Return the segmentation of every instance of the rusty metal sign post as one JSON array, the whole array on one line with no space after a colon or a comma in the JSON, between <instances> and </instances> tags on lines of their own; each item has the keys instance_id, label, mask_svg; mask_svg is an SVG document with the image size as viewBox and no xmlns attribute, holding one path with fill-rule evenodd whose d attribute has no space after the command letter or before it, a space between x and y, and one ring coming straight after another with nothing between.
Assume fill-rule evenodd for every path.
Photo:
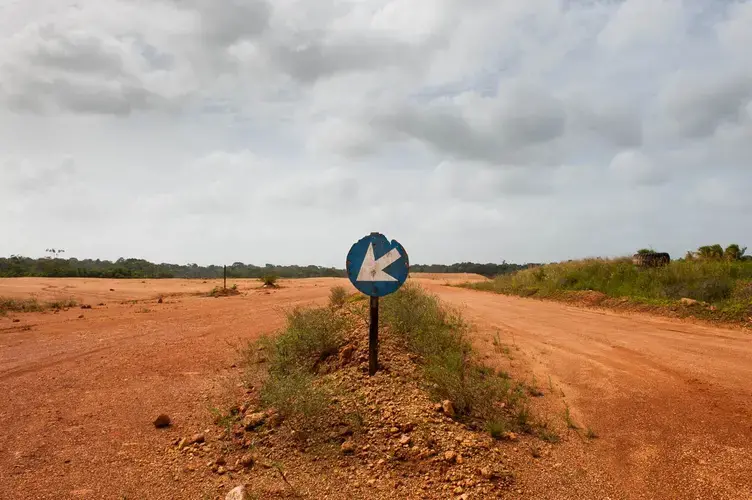
<instances>
[{"instance_id":1,"label":"rusty metal sign post","mask_svg":"<svg viewBox=\"0 0 752 500\"><path fill-rule=\"evenodd\" d=\"M409 274L409 262L407 253L400 243L395 240L389 241L382 233L374 232L356 242L351 248L347 255L346 266L348 277L356 289L370 297L369 352L369 375L373 376L378 370L378 339L379 297L385 296L397 291L407 279Z\"/></svg>"}]
</instances>

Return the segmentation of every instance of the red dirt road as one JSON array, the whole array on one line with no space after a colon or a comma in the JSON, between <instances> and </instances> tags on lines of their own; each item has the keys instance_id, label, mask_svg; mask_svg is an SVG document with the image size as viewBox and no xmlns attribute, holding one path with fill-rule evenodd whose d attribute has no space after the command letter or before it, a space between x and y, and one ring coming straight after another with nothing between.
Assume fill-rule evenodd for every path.
<instances>
[{"instance_id":1,"label":"red dirt road","mask_svg":"<svg viewBox=\"0 0 752 500\"><path fill-rule=\"evenodd\" d=\"M532 498L633 498L752 499L752 336L751 332L700 326L662 318L614 313L470 290L427 285L445 301L464 308L465 316L476 324L475 343L487 356L486 360L508 368L512 364L512 373L533 373L549 401L541 405L555 413L553 420L564 421L564 400L568 403L574 422L581 427L590 425L601 437L586 444L569 430L559 461L558 474L534 468L524 472ZM510 349L511 361L495 350L490 341L496 331ZM550 402L549 375L554 396L561 396L562 404Z\"/></svg>"},{"instance_id":2,"label":"red dirt road","mask_svg":"<svg viewBox=\"0 0 752 500\"><path fill-rule=\"evenodd\" d=\"M211 406L220 406L236 389L238 356L232 345L273 331L282 324L282 310L297 303L324 302L332 285L345 284L346 280L326 279L287 281L284 288L266 293L253 281L238 281L243 296L214 299L188 294L208 290L217 283L183 279L140 282L136 280L0 279L0 296L76 297L94 307L90 310L72 309L66 312L13 314L0 319L0 390L5 397L0 412L0 499L40 498L213 498L226 492L233 482L224 476L205 481L162 460L163 451L174 438L208 426ZM520 375L533 373L545 396L535 399L536 407L561 425L565 400L577 424L592 427L601 437L590 441L571 430L562 433L564 441L554 446L552 454L535 460L527 450L518 449L519 483L524 498L752 498L752 335L745 332L687 324L672 320L617 314L442 286L447 277L418 280L449 303L463 307L465 315L477 325L473 340L488 362ZM167 430L155 430L151 422L159 412L169 413L175 425ZM509 347L508 355L490 342L496 331ZM162 305L155 302L158 294L185 293L167 297Z\"/></svg>"}]
</instances>

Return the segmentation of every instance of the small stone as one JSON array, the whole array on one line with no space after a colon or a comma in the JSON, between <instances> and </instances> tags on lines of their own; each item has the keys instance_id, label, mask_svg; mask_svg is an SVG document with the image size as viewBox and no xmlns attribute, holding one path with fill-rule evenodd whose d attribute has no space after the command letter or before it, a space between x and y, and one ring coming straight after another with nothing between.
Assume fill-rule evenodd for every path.
<instances>
[{"instance_id":1,"label":"small stone","mask_svg":"<svg viewBox=\"0 0 752 500\"><path fill-rule=\"evenodd\" d=\"M411 441L411 436L407 435L408 434L404 434L401 436L399 441L401 445L406 445L410 443Z\"/></svg>"},{"instance_id":2,"label":"small stone","mask_svg":"<svg viewBox=\"0 0 752 500\"><path fill-rule=\"evenodd\" d=\"M352 440L348 439L349 440L344 441L341 446L341 451L346 454L350 454L354 453L356 448L354 443Z\"/></svg>"},{"instance_id":3,"label":"small stone","mask_svg":"<svg viewBox=\"0 0 752 500\"><path fill-rule=\"evenodd\" d=\"M180 438L177 444L178 451L179 450L181 450L186 447L187 443L187 442L186 438Z\"/></svg>"},{"instance_id":4,"label":"small stone","mask_svg":"<svg viewBox=\"0 0 752 500\"><path fill-rule=\"evenodd\" d=\"M506 432L504 435L505 439L512 441L517 441L518 437L514 432Z\"/></svg>"},{"instance_id":5,"label":"small stone","mask_svg":"<svg viewBox=\"0 0 752 500\"><path fill-rule=\"evenodd\" d=\"M455 411L452 402L449 400L445 400L441 403L442 407L442 411L448 416L452 417L455 415Z\"/></svg>"},{"instance_id":6,"label":"small stone","mask_svg":"<svg viewBox=\"0 0 752 500\"><path fill-rule=\"evenodd\" d=\"M239 465L248 468L253 466L255 462L255 458L254 455L249 453L250 454L247 454L243 455L239 461Z\"/></svg>"},{"instance_id":7,"label":"small stone","mask_svg":"<svg viewBox=\"0 0 752 500\"><path fill-rule=\"evenodd\" d=\"M225 474L227 470L226 469L224 466L218 466L216 472L217 474L221 475Z\"/></svg>"},{"instance_id":8,"label":"small stone","mask_svg":"<svg viewBox=\"0 0 752 500\"><path fill-rule=\"evenodd\" d=\"M456 463L458 464L462 464L464 461L463 456L461 454L457 454L456 459Z\"/></svg>"},{"instance_id":9,"label":"small stone","mask_svg":"<svg viewBox=\"0 0 752 500\"><path fill-rule=\"evenodd\" d=\"M458 494L462 494L464 490L461 486L457 486L454 490L454 493L460 495Z\"/></svg>"},{"instance_id":10,"label":"small stone","mask_svg":"<svg viewBox=\"0 0 752 500\"><path fill-rule=\"evenodd\" d=\"M19 323L21 320L17 318L16 318L11 321L14 323Z\"/></svg>"},{"instance_id":11,"label":"small stone","mask_svg":"<svg viewBox=\"0 0 752 500\"><path fill-rule=\"evenodd\" d=\"M444 453L444 460L448 462L455 462L457 458L457 456L456 452L449 450Z\"/></svg>"},{"instance_id":12,"label":"small stone","mask_svg":"<svg viewBox=\"0 0 752 500\"><path fill-rule=\"evenodd\" d=\"M276 412L272 412L268 417L266 422L268 426L273 427L279 427L282 423L284 419L284 417L280 414Z\"/></svg>"},{"instance_id":13,"label":"small stone","mask_svg":"<svg viewBox=\"0 0 752 500\"><path fill-rule=\"evenodd\" d=\"M153 421L153 425L157 428L164 428L169 426L171 422L170 417L165 414L161 414Z\"/></svg>"},{"instance_id":14,"label":"small stone","mask_svg":"<svg viewBox=\"0 0 752 500\"><path fill-rule=\"evenodd\" d=\"M263 412L256 412L247 415L243 418L242 423L243 427L248 431L252 430L264 423L267 415Z\"/></svg>"},{"instance_id":15,"label":"small stone","mask_svg":"<svg viewBox=\"0 0 752 500\"><path fill-rule=\"evenodd\" d=\"M229 491L225 497L225 500L247 500L248 496L249 496L246 489L245 485L239 485Z\"/></svg>"},{"instance_id":16,"label":"small stone","mask_svg":"<svg viewBox=\"0 0 752 500\"><path fill-rule=\"evenodd\" d=\"M339 360L341 364L345 364L350 362L354 353L355 349L354 345L350 344L343 348L340 352L339 356Z\"/></svg>"},{"instance_id":17,"label":"small stone","mask_svg":"<svg viewBox=\"0 0 752 500\"><path fill-rule=\"evenodd\" d=\"M699 303L697 300L689 298L681 298L680 301L682 304L687 305L695 305Z\"/></svg>"},{"instance_id":18,"label":"small stone","mask_svg":"<svg viewBox=\"0 0 752 500\"><path fill-rule=\"evenodd\" d=\"M226 461L225 457L220 455L220 456L217 457L214 463L219 466L224 465L226 465Z\"/></svg>"},{"instance_id":19,"label":"small stone","mask_svg":"<svg viewBox=\"0 0 752 500\"><path fill-rule=\"evenodd\" d=\"M389 431L392 434L396 434L400 432L398 427L391 427Z\"/></svg>"},{"instance_id":20,"label":"small stone","mask_svg":"<svg viewBox=\"0 0 752 500\"><path fill-rule=\"evenodd\" d=\"M202 443L205 441L205 437L203 433L196 433L198 434L194 434L188 441L187 444L192 445L190 444L195 444Z\"/></svg>"}]
</instances>

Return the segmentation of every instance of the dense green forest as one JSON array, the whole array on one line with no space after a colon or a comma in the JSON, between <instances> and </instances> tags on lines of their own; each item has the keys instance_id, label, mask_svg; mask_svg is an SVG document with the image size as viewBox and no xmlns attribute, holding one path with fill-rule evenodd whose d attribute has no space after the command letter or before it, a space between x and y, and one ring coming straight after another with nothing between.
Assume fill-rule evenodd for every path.
<instances>
[{"instance_id":1,"label":"dense green forest","mask_svg":"<svg viewBox=\"0 0 752 500\"><path fill-rule=\"evenodd\" d=\"M199 278L204 279L219 278L223 277L223 265L200 266L196 264L155 264L142 259L127 259L121 258L116 261L68 258L68 260L57 256L36 259L14 255L8 258L0 258L0 277L78 277L111 278ZM227 278L258 278L269 275L285 278L328 277L342 277L346 275L344 270L317 266L281 266L270 264L259 266L236 262L227 266ZM477 264L468 262L449 265L414 265L410 267L411 272L452 273L476 273L490 277L511 272L529 267L529 265L504 264Z\"/></svg>"}]
</instances>

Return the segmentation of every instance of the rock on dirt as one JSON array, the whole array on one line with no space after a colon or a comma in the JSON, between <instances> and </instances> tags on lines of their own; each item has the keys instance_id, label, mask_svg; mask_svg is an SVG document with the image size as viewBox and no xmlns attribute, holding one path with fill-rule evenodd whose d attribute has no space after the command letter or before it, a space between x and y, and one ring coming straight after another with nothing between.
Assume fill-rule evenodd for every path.
<instances>
[{"instance_id":1,"label":"rock on dirt","mask_svg":"<svg viewBox=\"0 0 752 500\"><path fill-rule=\"evenodd\" d=\"M445 400L441 403L442 405L442 411L448 416L453 417L455 414L454 406L450 400Z\"/></svg>"},{"instance_id":2,"label":"rock on dirt","mask_svg":"<svg viewBox=\"0 0 752 500\"><path fill-rule=\"evenodd\" d=\"M191 445L192 444L203 443L205 440L205 435L202 433L199 433L195 434L189 439L187 444Z\"/></svg>"},{"instance_id":3,"label":"rock on dirt","mask_svg":"<svg viewBox=\"0 0 752 500\"><path fill-rule=\"evenodd\" d=\"M700 302L694 299L688 298L684 297L686 298L681 298L680 301L682 304L692 306L690 305L695 305L699 303Z\"/></svg>"},{"instance_id":4,"label":"rock on dirt","mask_svg":"<svg viewBox=\"0 0 752 500\"><path fill-rule=\"evenodd\" d=\"M242 419L242 424L246 430L252 430L264 423L267 415L263 412L256 412L247 415Z\"/></svg>"},{"instance_id":5,"label":"rock on dirt","mask_svg":"<svg viewBox=\"0 0 752 500\"><path fill-rule=\"evenodd\" d=\"M350 362L354 353L355 349L354 345L350 344L342 349L339 355L339 360L341 364L345 364Z\"/></svg>"},{"instance_id":6,"label":"rock on dirt","mask_svg":"<svg viewBox=\"0 0 752 500\"><path fill-rule=\"evenodd\" d=\"M245 485L239 485L229 491L225 497L225 500L248 500L249 496L247 491Z\"/></svg>"},{"instance_id":7,"label":"rock on dirt","mask_svg":"<svg viewBox=\"0 0 752 500\"><path fill-rule=\"evenodd\" d=\"M254 455L249 453L242 456L239 461L239 465L240 465L247 468L252 467L256 461L255 457Z\"/></svg>"},{"instance_id":8,"label":"rock on dirt","mask_svg":"<svg viewBox=\"0 0 752 500\"><path fill-rule=\"evenodd\" d=\"M344 441L341 446L341 451L346 454L350 454L354 452L356 448L354 443L352 440L348 439L349 440Z\"/></svg>"},{"instance_id":9,"label":"rock on dirt","mask_svg":"<svg viewBox=\"0 0 752 500\"><path fill-rule=\"evenodd\" d=\"M154 426L157 428L162 428L167 427L170 425L171 421L169 416L165 414L160 414L153 422Z\"/></svg>"}]
</instances>

